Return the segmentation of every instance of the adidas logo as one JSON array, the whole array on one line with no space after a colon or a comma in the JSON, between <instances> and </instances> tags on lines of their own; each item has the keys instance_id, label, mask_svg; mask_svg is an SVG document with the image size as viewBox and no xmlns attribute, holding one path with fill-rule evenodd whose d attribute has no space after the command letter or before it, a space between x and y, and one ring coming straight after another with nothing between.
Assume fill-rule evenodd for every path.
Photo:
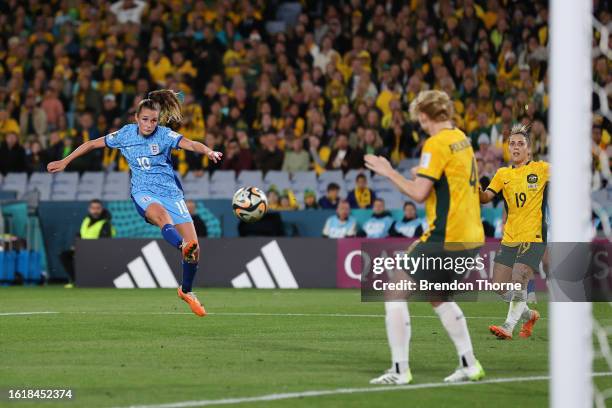
<instances>
[{"instance_id":1,"label":"adidas logo","mask_svg":"<svg viewBox=\"0 0 612 408\"><path fill-rule=\"evenodd\" d=\"M248 272L244 272L232 279L231 283L234 288L252 288L252 287L265 289L282 288L286 288L291 289L299 287L290 268L277 242L272 241L261 248L263 258L258 256L246 264L246 268Z\"/></svg>"},{"instance_id":2,"label":"adidas logo","mask_svg":"<svg viewBox=\"0 0 612 408\"><path fill-rule=\"evenodd\" d=\"M143 257L140 256L128 263L127 267L129 272L125 272L113 280L115 288L174 288L178 287L178 283L163 254L159 246L156 241L153 241L142 248Z\"/></svg>"}]
</instances>

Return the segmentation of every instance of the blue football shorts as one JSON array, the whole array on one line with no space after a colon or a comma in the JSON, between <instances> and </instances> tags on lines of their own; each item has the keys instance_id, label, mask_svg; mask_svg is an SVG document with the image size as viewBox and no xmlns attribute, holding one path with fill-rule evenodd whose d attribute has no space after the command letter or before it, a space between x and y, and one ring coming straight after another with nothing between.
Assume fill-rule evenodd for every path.
<instances>
[{"instance_id":1,"label":"blue football shorts","mask_svg":"<svg viewBox=\"0 0 612 408\"><path fill-rule=\"evenodd\" d=\"M162 197L152 195L148 193L138 193L131 196L139 214L146 220L145 213L148 206L154 203L157 203L163 206L171 217L173 225L192 222L192 220L185 202L183 198L178 199L174 198Z\"/></svg>"}]
</instances>

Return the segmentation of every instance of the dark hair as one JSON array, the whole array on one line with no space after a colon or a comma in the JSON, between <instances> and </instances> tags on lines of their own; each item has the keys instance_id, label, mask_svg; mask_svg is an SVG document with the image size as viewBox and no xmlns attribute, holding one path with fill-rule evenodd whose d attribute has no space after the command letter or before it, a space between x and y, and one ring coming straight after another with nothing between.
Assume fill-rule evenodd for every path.
<instances>
[{"instance_id":1,"label":"dark hair","mask_svg":"<svg viewBox=\"0 0 612 408\"><path fill-rule=\"evenodd\" d=\"M139 115L143 108L158 111L159 113L159 123L164 126L167 126L174 129L180 127L182 120L181 104L176 93L171 90L163 89L160 90L149 92L147 99L144 99L139 103L136 114Z\"/></svg>"},{"instance_id":2,"label":"dark hair","mask_svg":"<svg viewBox=\"0 0 612 408\"><path fill-rule=\"evenodd\" d=\"M101 200L99 199L92 199L91 201L90 199L89 205L94 204L98 204L102 206L103 206L103 204Z\"/></svg>"},{"instance_id":3,"label":"dark hair","mask_svg":"<svg viewBox=\"0 0 612 408\"><path fill-rule=\"evenodd\" d=\"M366 179L367 182L367 180L366 176L362 173L360 173L356 176L356 180L365 179Z\"/></svg>"},{"instance_id":4,"label":"dark hair","mask_svg":"<svg viewBox=\"0 0 612 408\"><path fill-rule=\"evenodd\" d=\"M327 191L334 190L340 190L340 186L336 183L334 182L330 182L327 187Z\"/></svg>"},{"instance_id":5,"label":"dark hair","mask_svg":"<svg viewBox=\"0 0 612 408\"><path fill-rule=\"evenodd\" d=\"M416 205L412 202L410 201L406 201L408 202L405 202L403 207L404 209L408 206L410 206L416 209Z\"/></svg>"}]
</instances>

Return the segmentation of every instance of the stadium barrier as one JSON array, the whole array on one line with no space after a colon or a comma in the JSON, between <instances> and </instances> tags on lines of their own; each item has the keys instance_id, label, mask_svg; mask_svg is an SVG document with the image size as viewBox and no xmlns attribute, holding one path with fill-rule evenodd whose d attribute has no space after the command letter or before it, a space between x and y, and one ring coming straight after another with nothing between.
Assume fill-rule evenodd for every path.
<instances>
[{"instance_id":1,"label":"stadium barrier","mask_svg":"<svg viewBox=\"0 0 612 408\"><path fill-rule=\"evenodd\" d=\"M333 240L321 238L226 238L212 239L200 239L201 253L200 271L194 285L208 287L263 288L359 288L362 268L361 249L364 244L384 241L358 238ZM76 240L76 282L79 287L152 288L164 287L171 288L177 287L181 277L180 258L179 252L168 245L164 240L146 239L102 239L98 240ZM385 245L407 248L413 239L384 239ZM498 240L491 239L486 242L491 245L490 264L486 265L486 274L490 273ZM546 284L541 275L536 281L536 290L545 290Z\"/></svg>"},{"instance_id":2,"label":"stadium barrier","mask_svg":"<svg viewBox=\"0 0 612 408\"><path fill-rule=\"evenodd\" d=\"M335 242L321 238L221 238L217 239L200 239L201 253L200 271L196 276L195 286L215 287L296 288L336 288L336 277L334 270L336 259L336 247ZM154 288L161 287L176 288L181 276L180 253L162 240L126 239L100 239L96 240L77 240L75 258L76 284L81 287Z\"/></svg>"},{"instance_id":3,"label":"stadium barrier","mask_svg":"<svg viewBox=\"0 0 612 408\"><path fill-rule=\"evenodd\" d=\"M40 222L44 237L45 250L47 254L48 274L51 279L62 279L67 276L59 260L59 254L64 250L72 246L83 218L87 213L87 202L83 201L67 202L41 202L39 209ZM131 201L113 201L104 203L113 216L113 222L117 230L117 238L143 238L160 239L161 235L156 227L146 224L136 212ZM238 220L233 214L229 200L215 200L196 200L199 215L203 218L212 237L234 238L238 236ZM332 210L301 210L299 211L281 211L281 218L286 225L294 228L299 237L321 237L326 218L336 213ZM495 208L483 208L483 218L493 224L501 217L501 209ZM351 213L360 225L372 215L372 210L353 210ZM394 219L402 219L402 210L391 210ZM424 217L423 211L419 210L418 215Z\"/></svg>"}]
</instances>

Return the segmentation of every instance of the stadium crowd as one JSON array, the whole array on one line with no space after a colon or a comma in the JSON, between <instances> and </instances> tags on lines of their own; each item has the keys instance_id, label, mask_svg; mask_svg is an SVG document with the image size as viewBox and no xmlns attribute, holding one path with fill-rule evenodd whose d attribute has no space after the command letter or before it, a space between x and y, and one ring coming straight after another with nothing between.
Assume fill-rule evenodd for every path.
<instances>
[{"instance_id":1,"label":"stadium crowd","mask_svg":"<svg viewBox=\"0 0 612 408\"><path fill-rule=\"evenodd\" d=\"M47 162L63 158L83 142L112 132L132 120L138 102L154 89L167 88L182 92L184 120L179 132L225 153L225 159L219 164L210 163L207 158L176 150L173 163L179 173L253 169L295 171L362 168L364 153L384 154L396 165L405 159L418 157L425 135L409 118L407 107L420 90L443 89L455 100L454 123L468 135L477 154L480 176L488 178L509 159L506 139L514 122L531 122L533 159L546 158L549 142L547 129L548 89L548 7L545 1L468 0L408 1L351 0L336 2L309 0L291 4L308 11L297 12L285 31L270 33L283 2L256 0L228 1L182 0L95 2L79 0L0 1L0 173L44 171ZM597 116L593 126L593 172L600 178L595 188L605 187L609 176L610 122ZM70 171L128 170L127 164L116 150L104 149L71 163ZM611 81L610 61L595 53L592 79L605 88ZM595 1L595 14L605 25L610 19L606 1ZM599 101L594 97L594 111Z\"/></svg>"}]
</instances>

